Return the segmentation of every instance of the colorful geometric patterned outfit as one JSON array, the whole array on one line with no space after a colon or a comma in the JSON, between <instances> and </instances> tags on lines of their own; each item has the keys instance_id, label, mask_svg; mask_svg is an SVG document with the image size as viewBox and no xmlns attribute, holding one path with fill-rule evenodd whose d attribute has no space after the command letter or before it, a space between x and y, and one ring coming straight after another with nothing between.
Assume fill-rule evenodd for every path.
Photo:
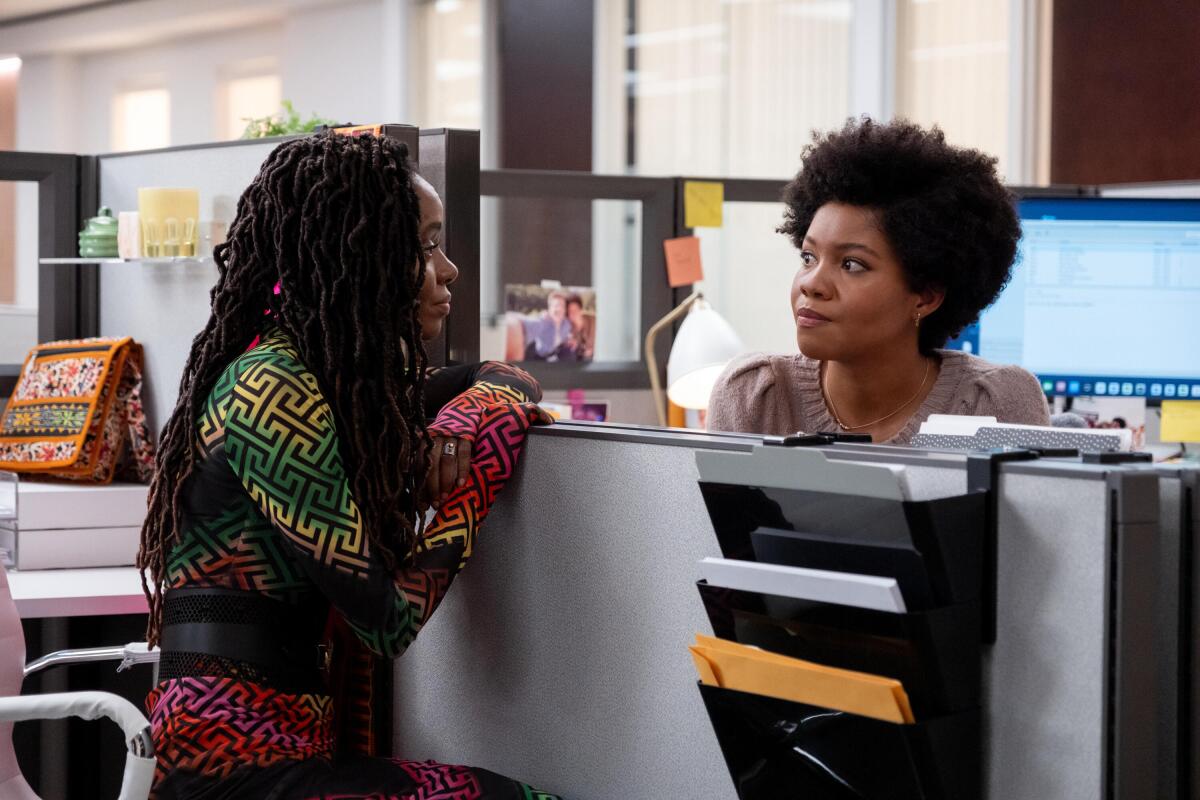
<instances>
[{"instance_id":1,"label":"colorful geometric patterned outfit","mask_svg":"<svg viewBox=\"0 0 1200 800\"><path fill-rule=\"evenodd\" d=\"M520 370L499 364L449 368L429 376L427 406L454 397L430 427L430 432L473 439L470 477L440 507L408 560L392 571L370 545L341 460L333 413L285 335L271 328L255 347L234 361L214 386L198 425L200 458L182 489L182 537L170 556L164 606L161 681L147 699L158 758L155 798L371 798L377 800L475 800L481 798L552 800L552 796L485 770L370 757L371 656L395 659L413 642L472 553L475 536L498 492L512 474L528 427L536 418L537 384Z\"/></svg>"}]
</instances>

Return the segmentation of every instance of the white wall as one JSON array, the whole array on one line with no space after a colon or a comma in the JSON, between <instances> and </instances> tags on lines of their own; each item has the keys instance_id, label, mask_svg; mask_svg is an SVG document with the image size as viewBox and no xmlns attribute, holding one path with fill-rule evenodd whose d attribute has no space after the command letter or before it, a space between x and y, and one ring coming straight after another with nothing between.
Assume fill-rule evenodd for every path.
<instances>
[{"instance_id":1,"label":"white wall","mask_svg":"<svg viewBox=\"0 0 1200 800\"><path fill-rule=\"evenodd\" d=\"M400 84L384 80L384 73L404 71L403 64L384 64L389 52L383 45L384 30L395 33L394 17L385 14L385 2L372 1L319 8L289 16L283 27L282 72L284 97L290 98L305 115L311 110L336 120L360 123L389 122L406 122L407 109L399 108L394 94ZM392 120L382 117L393 107L398 116ZM398 58L398 51L390 51L390 58Z\"/></svg>"},{"instance_id":2,"label":"white wall","mask_svg":"<svg viewBox=\"0 0 1200 800\"><path fill-rule=\"evenodd\" d=\"M310 112L345 122L402 121L402 98L397 97L399 82L382 77L402 70L398 48L384 48L385 36L403 34L393 0L363 0L356 2L294 4L270 20L192 35L167 34L158 40L119 48L77 51L64 41L64 50L55 53L52 34L41 34L50 41L38 45L39 53L24 55L18 98L18 149L102 154L110 150L111 106L116 93L159 81L171 91L171 146L213 141L217 131L217 92L224 75L237 64L251 59L274 60L282 79L283 93L306 118ZM0 42L0 49L13 48L20 54L22 45L11 36ZM125 22L115 6L107 24L116 26ZM243 3L275 8L279 2ZM102 29L106 18L101 16L94 24Z\"/></svg>"},{"instance_id":3,"label":"white wall","mask_svg":"<svg viewBox=\"0 0 1200 800\"><path fill-rule=\"evenodd\" d=\"M370 122L408 121L404 85L409 75L406 42L409 0L212 0L189 5L171 0L146 0L138 3L120 4L0 29L0 54L18 54L23 60L18 84L16 150L95 154L111 152L112 101L117 93L154 84L165 86L171 94L170 145L175 146L214 141L218 132L218 93L221 82L247 60L274 62L282 79L282 93L306 119L310 112L339 121ZM15 361L7 351L24 353L36 340L36 329L28 321L37 304L37 188L22 185L16 199L17 309L10 308L0 320L0 342L9 343L0 354L0 363ZM155 182L178 182L167 173Z\"/></svg>"},{"instance_id":4,"label":"white wall","mask_svg":"<svg viewBox=\"0 0 1200 800\"><path fill-rule=\"evenodd\" d=\"M0 364L14 364L21 363L32 346L36 343L37 331L37 313L35 308L7 306L0 306ZM1 409L6 398L0 398Z\"/></svg>"},{"instance_id":5,"label":"white wall","mask_svg":"<svg viewBox=\"0 0 1200 800\"><path fill-rule=\"evenodd\" d=\"M128 90L160 85L170 92L170 146L193 144L215 140L219 125L216 119L218 90L222 72L228 65L254 57L272 56L282 51L282 37L278 25L268 25L185 41L173 41L150 47L88 55L79 59L81 70L80 117L89 121L79 132L77 152L91 154L111 152L111 112L115 95Z\"/></svg>"},{"instance_id":6,"label":"white wall","mask_svg":"<svg viewBox=\"0 0 1200 800\"><path fill-rule=\"evenodd\" d=\"M17 89L16 149L49 152L72 152L78 129L81 125L78 112L79 70L77 59L69 56L44 56L23 64ZM26 351L37 343L36 316L30 325L30 313L36 315L38 276L38 191L35 183L20 183L16 191L13 235L15 243L16 304L7 308L3 326L4 353L0 354L0 364L20 361Z\"/></svg>"}]
</instances>

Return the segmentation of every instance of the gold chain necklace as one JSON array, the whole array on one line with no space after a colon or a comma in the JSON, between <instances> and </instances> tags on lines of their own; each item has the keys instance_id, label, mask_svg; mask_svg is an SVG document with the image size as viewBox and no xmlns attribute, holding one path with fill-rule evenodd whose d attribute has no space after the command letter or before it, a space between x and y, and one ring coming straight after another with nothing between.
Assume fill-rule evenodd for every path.
<instances>
[{"instance_id":1,"label":"gold chain necklace","mask_svg":"<svg viewBox=\"0 0 1200 800\"><path fill-rule=\"evenodd\" d=\"M890 419L914 401L921 393L927 381L932 361L926 357L926 369L921 383L916 392L901 405L888 414L873 421L865 424L853 426L847 425L841 420L831 397L826 390L824 378L825 372L825 364L821 363L819 375L819 385L824 400L833 418L840 428L846 431L860 430Z\"/></svg>"}]
</instances>

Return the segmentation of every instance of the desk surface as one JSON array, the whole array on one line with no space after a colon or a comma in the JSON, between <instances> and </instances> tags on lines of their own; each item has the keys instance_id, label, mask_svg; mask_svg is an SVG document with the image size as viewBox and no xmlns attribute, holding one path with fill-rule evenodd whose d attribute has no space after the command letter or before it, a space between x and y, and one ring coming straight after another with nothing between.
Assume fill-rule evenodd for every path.
<instances>
[{"instance_id":1,"label":"desk surface","mask_svg":"<svg viewBox=\"0 0 1200 800\"><path fill-rule=\"evenodd\" d=\"M148 609L137 570L132 566L126 567L22 571L9 570L7 574L9 585L20 616L24 619L81 616L90 616L146 613Z\"/></svg>"}]
</instances>

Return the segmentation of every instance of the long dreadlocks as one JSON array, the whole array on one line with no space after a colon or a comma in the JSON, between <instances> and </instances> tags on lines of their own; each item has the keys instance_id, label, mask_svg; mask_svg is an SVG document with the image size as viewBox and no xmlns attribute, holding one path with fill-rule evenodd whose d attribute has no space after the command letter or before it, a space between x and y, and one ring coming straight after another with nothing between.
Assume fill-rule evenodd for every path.
<instances>
[{"instance_id":1,"label":"long dreadlocks","mask_svg":"<svg viewBox=\"0 0 1200 800\"><path fill-rule=\"evenodd\" d=\"M418 482L427 469L429 442L421 410L426 362L417 315L424 260L419 240L419 204L411 185L405 146L385 137L320 134L283 143L268 156L256 178L241 196L227 241L213 250L219 277L210 294L212 313L203 331L194 339L180 385L179 399L162 435L137 562L150 606L147 639L155 645L160 632L167 553L179 537L182 488L197 459L197 420L218 377L263 329L267 307L272 323L288 335L331 406L340 438L341 455L370 540L392 567L398 554L409 554L416 537Z\"/></svg>"}]
</instances>

